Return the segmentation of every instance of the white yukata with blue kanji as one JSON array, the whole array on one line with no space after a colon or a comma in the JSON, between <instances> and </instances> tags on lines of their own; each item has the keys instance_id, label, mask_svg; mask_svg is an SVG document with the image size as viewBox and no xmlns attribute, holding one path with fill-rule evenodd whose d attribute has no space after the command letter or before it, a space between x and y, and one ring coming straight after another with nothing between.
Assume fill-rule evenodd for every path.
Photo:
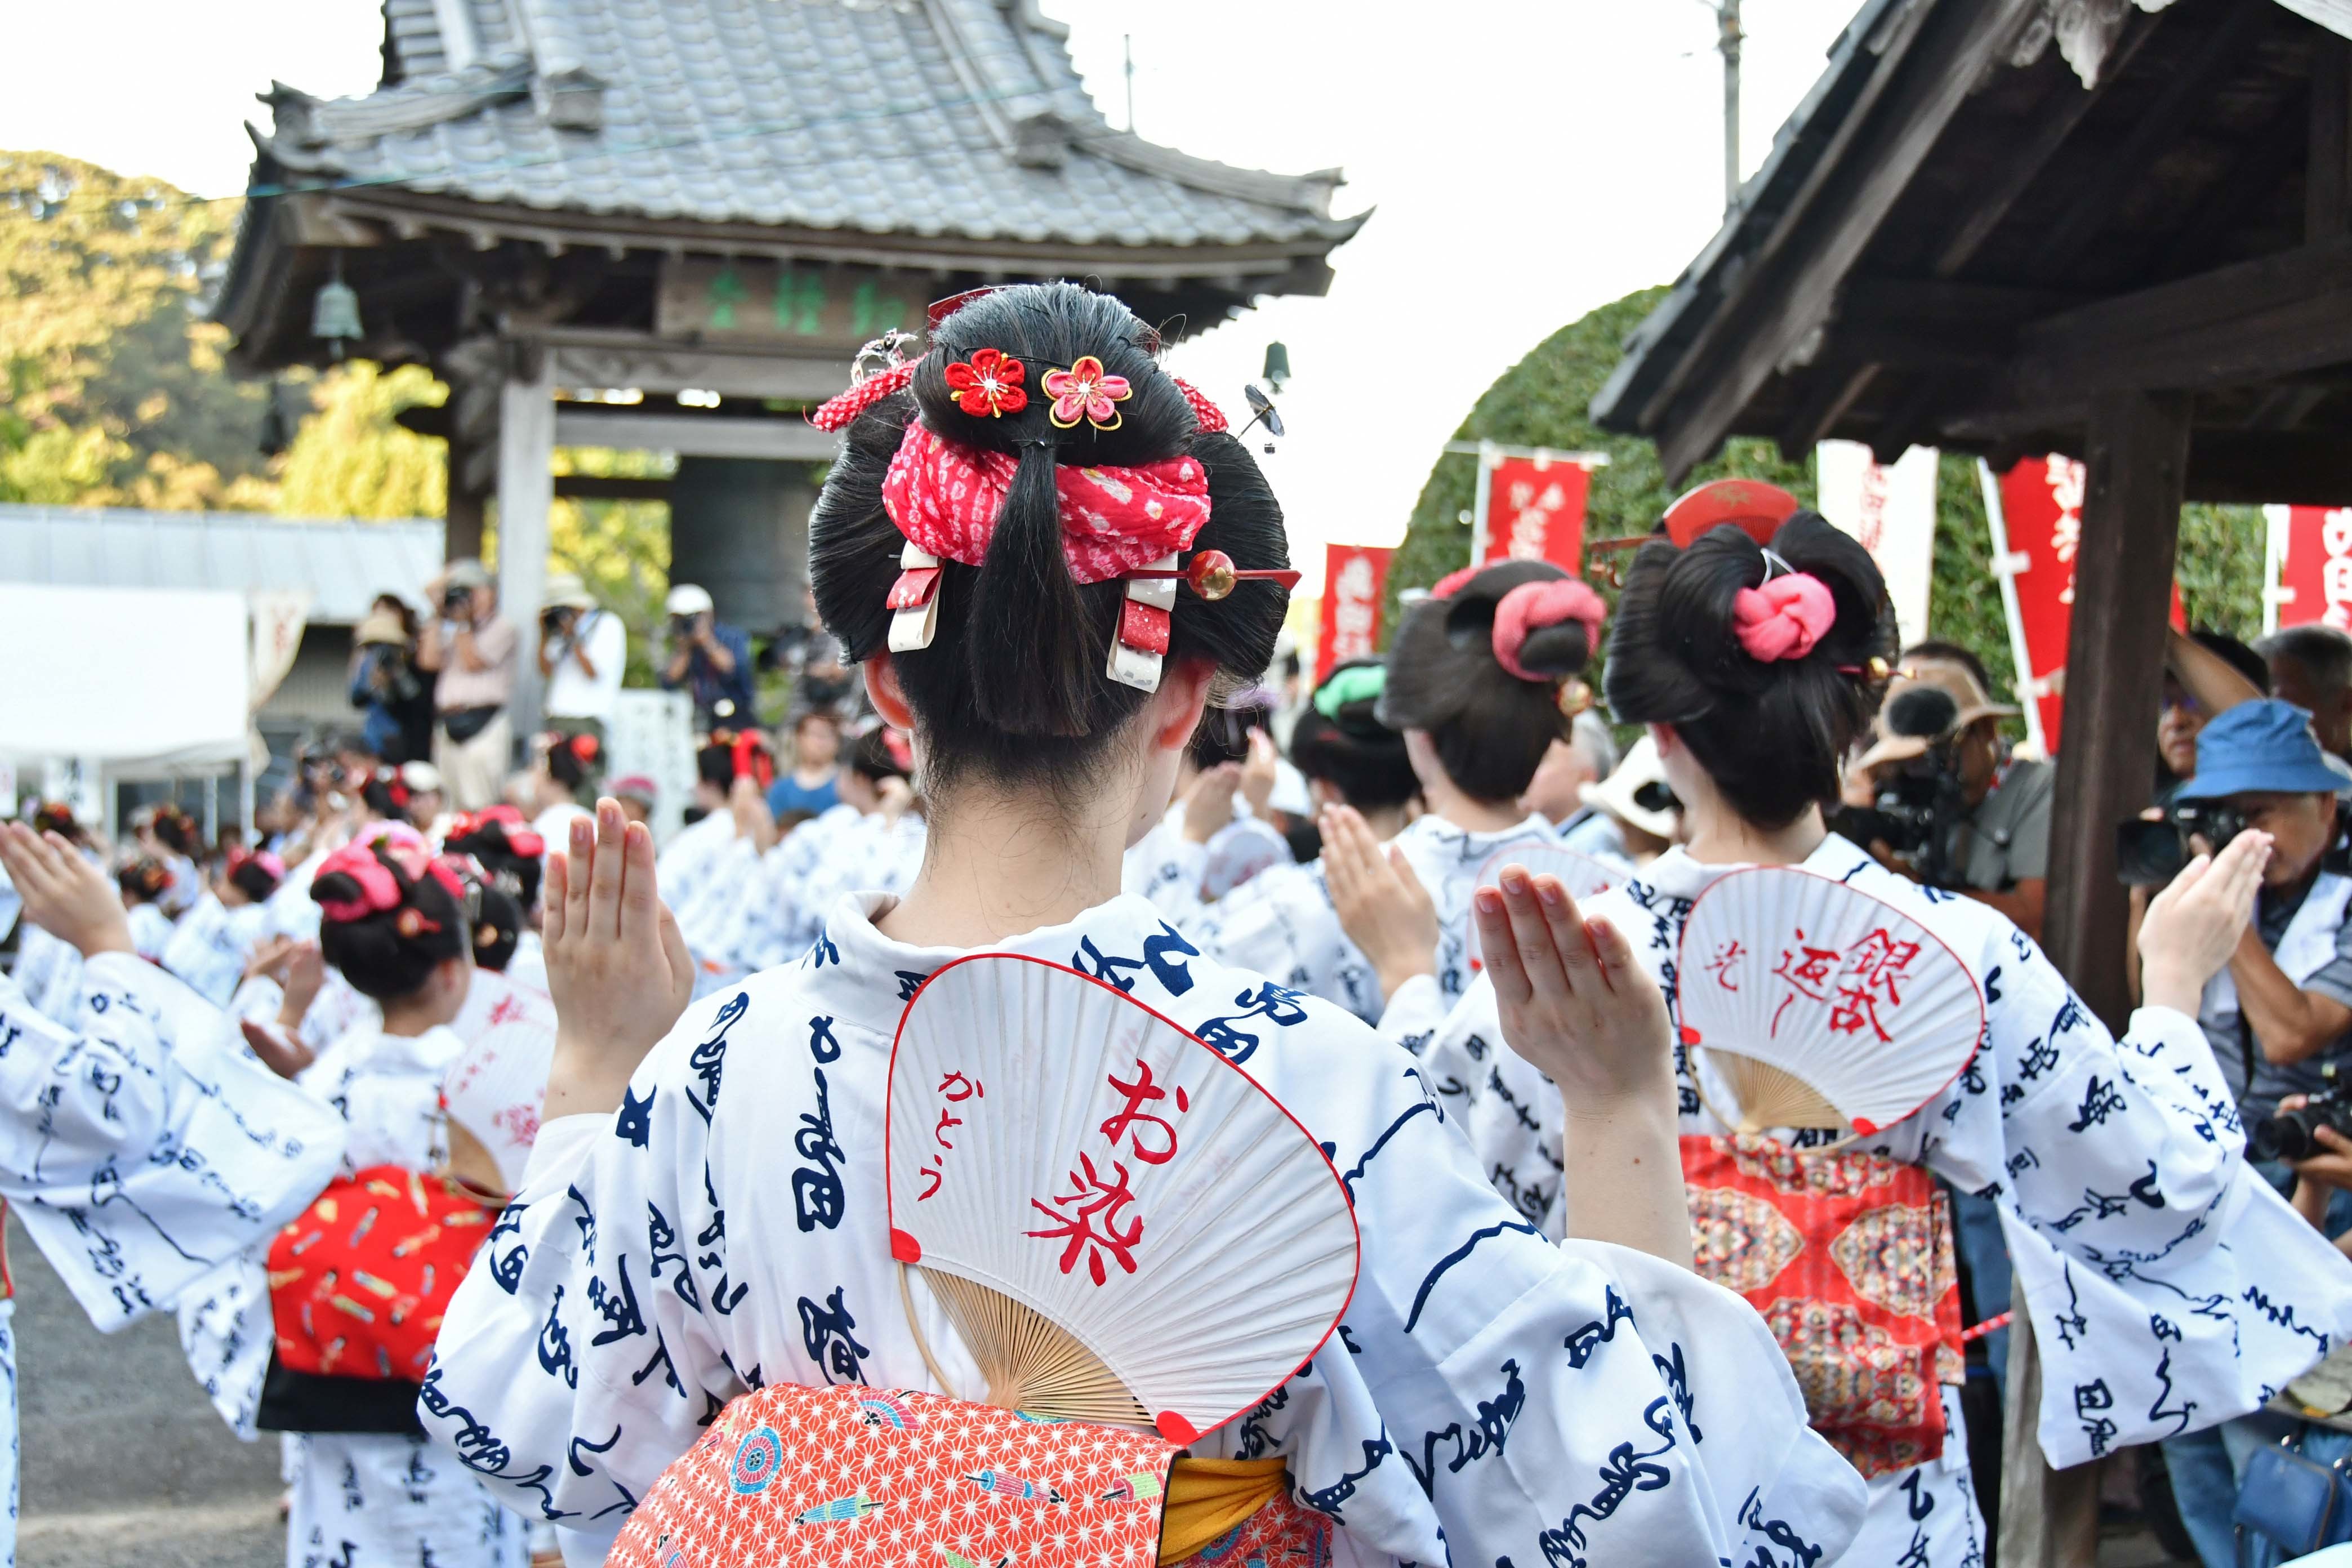
<instances>
[{"instance_id":1,"label":"white yukata with blue kanji","mask_svg":"<svg viewBox=\"0 0 2352 1568\"><path fill-rule=\"evenodd\" d=\"M1381 1019L1384 1005L1375 969L1340 928L1320 860L1307 865L1273 866L1213 904L1154 900L1167 918L1211 956L1276 977L1284 984L1336 1004L1370 1024ZM1551 844L1555 832L1546 818L1534 815L1506 829L1473 833L1432 814L1414 819L1390 842L1399 848L1435 905L1440 929L1436 960L1436 994L1448 1005L1465 991L1475 972L1467 952L1469 900L1481 871L1496 853L1517 844Z\"/></svg>"},{"instance_id":2,"label":"white yukata with blue kanji","mask_svg":"<svg viewBox=\"0 0 2352 1568\"><path fill-rule=\"evenodd\" d=\"M127 953L102 953L81 966L79 1010L62 1025L36 1011L13 980L0 976L0 1195L100 1331L111 1332L195 1290L219 1263L267 1240L327 1184L343 1148L341 1121L249 1057L233 1022L161 970ZM0 1452L7 1516L0 1527L0 1568L13 1563L16 1507L16 1348L8 1302L0 1302L0 1417L7 1438Z\"/></svg>"},{"instance_id":3,"label":"white yukata with blue kanji","mask_svg":"<svg viewBox=\"0 0 2352 1568\"><path fill-rule=\"evenodd\" d=\"M1860 1478L1806 1426L1801 1396L1760 1318L1737 1298L1649 1256L1601 1243L1550 1244L1494 1195L1407 1058L1341 1010L1202 956L1141 899L1127 897L1000 945L1093 974L1193 1032L1276 1097L1327 1149L1356 1205L1363 1244L1359 1284L1341 1327L1305 1367L1249 1414L1194 1446L1210 1457L1283 1457L1298 1500L1334 1518L1339 1568L1444 1563L1628 1568L1819 1568L1841 1552L1864 1506ZM452 1305L422 1401L427 1427L529 1511L558 1521L573 1568L599 1562L637 1501L734 1395L776 1382L938 1389L907 1321L887 1227L883 1132L890 1047L908 997L956 952L891 942L871 922L888 900L858 894L839 902L809 955L695 1005L639 1067L617 1113L564 1118L543 1127L529 1175ZM926 1336L958 1387L978 1376L944 1314L916 1282Z\"/></svg>"},{"instance_id":4,"label":"white yukata with blue kanji","mask_svg":"<svg viewBox=\"0 0 2352 1568\"><path fill-rule=\"evenodd\" d=\"M1832 834L1802 865L1897 907L1939 937L1979 979L1987 1005L1987 1044L1955 1082L1909 1118L1855 1149L1888 1154L1999 1203L2007 1248L2032 1307L2043 1391L2037 1436L2052 1466L2073 1467L2124 1446L2148 1443L2252 1411L2352 1331L2352 1265L2243 1163L2238 1117L2205 1037L2194 1020L2166 1009L2140 1008L2120 1041L2084 1007L2042 951L1990 905L1913 884ZM1554 1235L1564 1224L1559 1186L1563 1109L1558 1089L1503 1042L1491 982L1483 981L1440 1022L1427 990L1402 991L1381 1030L1396 1041L1420 1041L1423 1069L1490 1180ZM1947 1440L1941 1458L1871 1481L1872 1509L1853 1561L1944 1568L1982 1563L1986 1532L1975 1501L1955 1391L1946 1388ZM1696 898L1735 866L1699 864L1678 847L1580 909L1616 924L1673 1002L1681 931ZM1675 1047L1681 1132L1713 1136L1727 1131L1703 1105L1686 1052ZM1707 1094L1719 1106L1735 1100L1710 1075Z\"/></svg>"},{"instance_id":5,"label":"white yukata with blue kanji","mask_svg":"<svg viewBox=\"0 0 2352 1568\"><path fill-rule=\"evenodd\" d=\"M527 1530L451 1453L425 1437L376 1433L303 1433L284 1437L285 1475L289 1486L287 1555L289 1568L520 1568L528 1561ZM341 1175L384 1163L424 1173L446 1163L446 1122L441 1109L445 1080L467 1044L447 1026L412 1037L384 1034L378 1016L363 1016L326 1047L297 1079L301 1093L347 1129ZM252 1437L273 1336L264 1240L217 1272L181 1311L182 1343L217 1410L241 1436Z\"/></svg>"}]
</instances>

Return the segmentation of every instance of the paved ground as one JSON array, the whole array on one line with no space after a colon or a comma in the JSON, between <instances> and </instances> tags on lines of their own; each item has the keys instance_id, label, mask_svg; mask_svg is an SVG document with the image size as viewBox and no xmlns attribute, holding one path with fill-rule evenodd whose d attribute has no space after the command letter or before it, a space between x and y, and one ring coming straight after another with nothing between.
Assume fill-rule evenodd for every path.
<instances>
[{"instance_id":1,"label":"paved ground","mask_svg":"<svg viewBox=\"0 0 2352 1568\"><path fill-rule=\"evenodd\" d=\"M8 1225L8 1256L16 1281L23 1473L18 1561L23 1568L264 1568L284 1563L284 1534L277 1514L278 1443L241 1444L214 1413L187 1369L170 1318L151 1319L113 1335L99 1335L13 1219Z\"/></svg>"}]
</instances>

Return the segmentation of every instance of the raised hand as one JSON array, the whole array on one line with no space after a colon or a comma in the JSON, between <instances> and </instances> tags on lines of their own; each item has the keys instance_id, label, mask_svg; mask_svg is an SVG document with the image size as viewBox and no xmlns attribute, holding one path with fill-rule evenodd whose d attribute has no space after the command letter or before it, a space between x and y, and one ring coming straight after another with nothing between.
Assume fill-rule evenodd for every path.
<instances>
[{"instance_id":1,"label":"raised hand","mask_svg":"<svg viewBox=\"0 0 2352 1568\"><path fill-rule=\"evenodd\" d=\"M656 895L653 838L645 825L628 823L615 799L599 799L593 826L584 816L572 821L568 853L550 858L542 935L550 990L558 1013L558 1032L544 1113L546 1118L618 1110L635 1068L677 1021L693 994L694 963L674 918Z\"/></svg>"},{"instance_id":2,"label":"raised hand","mask_svg":"<svg viewBox=\"0 0 2352 1568\"><path fill-rule=\"evenodd\" d=\"M1439 921L1433 900L1398 849L1381 845L1359 812L1346 805L1328 808L1320 819L1326 881L1344 932L1374 965L1384 1001L1415 975L1434 975Z\"/></svg>"},{"instance_id":3,"label":"raised hand","mask_svg":"<svg viewBox=\"0 0 2352 1568\"><path fill-rule=\"evenodd\" d=\"M1185 796L1184 832L1189 841L1203 845L1234 820L1233 800L1242 782L1242 769L1235 763L1223 763L1202 772Z\"/></svg>"},{"instance_id":4,"label":"raised hand","mask_svg":"<svg viewBox=\"0 0 2352 1568\"><path fill-rule=\"evenodd\" d=\"M1677 1152L1670 1019L1659 988L1634 963L1630 943L1608 921L1586 921L1559 879L1510 865L1502 871L1499 889L1481 888L1472 898L1486 970L1496 991L1504 1038L1517 1054L1553 1079L1568 1112L1563 1142L1569 1235L1619 1243L1688 1267L1692 1239Z\"/></svg>"},{"instance_id":5,"label":"raised hand","mask_svg":"<svg viewBox=\"0 0 2352 1568\"><path fill-rule=\"evenodd\" d=\"M1268 819L1271 797L1278 776L1278 752L1272 740L1263 729L1254 728L1248 733L1246 759L1240 765L1240 792L1255 816L1263 820Z\"/></svg>"},{"instance_id":6,"label":"raised hand","mask_svg":"<svg viewBox=\"0 0 2352 1568\"><path fill-rule=\"evenodd\" d=\"M2221 970L2251 927L2253 907L2271 853L2271 835L2251 830L2240 834L2216 856L2200 854L2150 902L2139 931L2143 995L2147 1005L2169 1007L2195 1017L2205 984Z\"/></svg>"},{"instance_id":7,"label":"raised hand","mask_svg":"<svg viewBox=\"0 0 2352 1568\"><path fill-rule=\"evenodd\" d=\"M134 952L121 893L115 883L58 834L38 835L25 822L0 824L0 859L22 900L24 917L90 958L105 952Z\"/></svg>"}]
</instances>

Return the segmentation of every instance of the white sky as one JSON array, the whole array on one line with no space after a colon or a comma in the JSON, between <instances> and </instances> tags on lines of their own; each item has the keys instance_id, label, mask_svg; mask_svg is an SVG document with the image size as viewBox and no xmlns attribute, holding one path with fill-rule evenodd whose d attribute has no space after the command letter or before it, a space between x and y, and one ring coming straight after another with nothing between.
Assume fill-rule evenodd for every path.
<instances>
[{"instance_id":1,"label":"white sky","mask_svg":"<svg viewBox=\"0 0 2352 1568\"><path fill-rule=\"evenodd\" d=\"M1359 238L1335 254L1336 280L1327 299L1278 300L1177 349L1173 366L1231 409L1273 338L1286 342L1296 377L1282 407L1292 434L1267 465L1289 516L1295 555L1317 591L1325 542L1396 542L1441 445L1492 379L1557 327L1629 290L1673 279L1720 221L1720 71L1710 5L1685 0L1042 0L1047 13L1070 24L1075 57L1112 122L1122 120L1121 34L1134 37L1136 126L1147 137L1234 163L1287 172L1344 166L1338 212L1378 208ZM85 0L79 5L0 0L13 60L105 59L107 92L93 92L89 72L17 68L0 96L0 147L53 150L212 195L241 190L251 151L241 121L268 115L251 98L276 78L318 94L366 91L377 74L381 20L373 0ZM1752 173L1860 0L1746 0L1742 163Z\"/></svg>"}]
</instances>

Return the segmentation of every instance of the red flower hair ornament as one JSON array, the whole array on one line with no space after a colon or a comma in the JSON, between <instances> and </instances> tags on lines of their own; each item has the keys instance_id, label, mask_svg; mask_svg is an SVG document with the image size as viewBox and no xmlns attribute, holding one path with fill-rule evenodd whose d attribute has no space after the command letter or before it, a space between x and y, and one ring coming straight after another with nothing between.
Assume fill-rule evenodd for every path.
<instances>
[{"instance_id":1,"label":"red flower hair ornament","mask_svg":"<svg viewBox=\"0 0 2352 1568\"><path fill-rule=\"evenodd\" d=\"M994 347L974 350L971 361L950 363L943 373L946 384L961 410L968 416L994 417L1024 410L1028 403L1024 363Z\"/></svg>"}]
</instances>

